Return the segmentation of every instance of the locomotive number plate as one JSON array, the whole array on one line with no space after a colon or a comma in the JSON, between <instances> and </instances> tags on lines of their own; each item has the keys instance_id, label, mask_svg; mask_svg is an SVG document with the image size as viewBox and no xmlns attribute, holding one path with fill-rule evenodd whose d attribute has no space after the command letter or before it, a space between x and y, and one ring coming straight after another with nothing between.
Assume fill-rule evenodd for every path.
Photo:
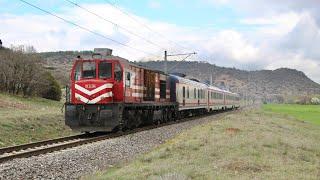
<instances>
[{"instance_id":1,"label":"locomotive number plate","mask_svg":"<svg viewBox=\"0 0 320 180\"><path fill-rule=\"evenodd\" d=\"M89 89L96 88L96 85L94 84L87 84L86 83L85 88Z\"/></svg>"}]
</instances>

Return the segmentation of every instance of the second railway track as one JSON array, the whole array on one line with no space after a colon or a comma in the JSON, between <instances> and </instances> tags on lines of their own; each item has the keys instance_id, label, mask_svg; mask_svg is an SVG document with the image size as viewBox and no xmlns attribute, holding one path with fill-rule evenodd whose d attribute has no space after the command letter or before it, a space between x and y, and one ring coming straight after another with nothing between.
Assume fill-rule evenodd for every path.
<instances>
[{"instance_id":1,"label":"second railway track","mask_svg":"<svg viewBox=\"0 0 320 180\"><path fill-rule=\"evenodd\" d=\"M207 115L203 115L199 116L186 118L178 121L173 121L165 123L158 125L152 125L134 129L129 131L114 133L100 133L84 134L76 135L65 137L32 143L15 146L8 147L0 149L0 163L19 158L24 158L49 153L82 145L95 142L104 140L118 137L138 132L147 130L161 127L171 125L177 123L184 122L192 120L203 117L213 115L208 113ZM222 114L220 112L215 114Z\"/></svg>"}]
</instances>

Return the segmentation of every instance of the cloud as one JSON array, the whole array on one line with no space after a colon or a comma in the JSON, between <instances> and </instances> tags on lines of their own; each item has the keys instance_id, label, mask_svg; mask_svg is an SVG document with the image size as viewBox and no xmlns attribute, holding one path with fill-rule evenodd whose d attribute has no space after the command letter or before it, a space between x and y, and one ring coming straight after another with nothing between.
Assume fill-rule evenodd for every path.
<instances>
[{"instance_id":1,"label":"cloud","mask_svg":"<svg viewBox=\"0 0 320 180\"><path fill-rule=\"evenodd\" d=\"M154 0L150 0L148 3L148 6L153 9L157 9L161 8L161 5L159 1Z\"/></svg>"},{"instance_id":2,"label":"cloud","mask_svg":"<svg viewBox=\"0 0 320 180\"><path fill-rule=\"evenodd\" d=\"M153 45L138 37L129 33L118 26L108 23L76 7L64 7L58 15L75 22L84 27L116 40L129 46L146 52L137 51L120 45L106 39L87 32L48 15L22 14L23 15L0 14L0 22L1 26L0 37L5 45L16 44L23 44L34 45L38 51L83 50L89 50L95 47L108 47L113 49L114 54L131 60L156 60L163 59L163 49L169 49L169 53L190 52L197 51L198 55L190 57L194 60L205 60L218 65L250 69L273 69L283 67L295 68L303 71L315 81L320 82L319 66L320 62L320 31L318 17L313 8L318 1L307 1L303 4L285 0L278 3L264 0L253 1L245 0L236 1L232 0L206 0L221 6L231 6L239 11L246 11L239 19L238 23L246 27L256 26L256 28L245 30L201 28L191 31L189 27L180 26L173 24L151 20L131 14L134 18L147 25L152 29L163 34L166 38L159 36L138 24L112 7L105 4L80 4L83 6L129 30L154 42L157 46ZM172 41L177 42L180 46L175 45ZM251 7L259 4L256 9ZM260 9L269 11L265 12Z\"/></svg>"}]
</instances>

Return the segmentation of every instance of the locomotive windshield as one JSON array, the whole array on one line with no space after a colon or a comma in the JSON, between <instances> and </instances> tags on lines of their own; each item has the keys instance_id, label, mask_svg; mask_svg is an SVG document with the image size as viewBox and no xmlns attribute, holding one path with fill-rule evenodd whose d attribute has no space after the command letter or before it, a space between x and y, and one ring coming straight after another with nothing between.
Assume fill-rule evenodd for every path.
<instances>
[{"instance_id":1,"label":"locomotive windshield","mask_svg":"<svg viewBox=\"0 0 320 180\"><path fill-rule=\"evenodd\" d=\"M74 72L74 80L78 81L82 79L97 79L95 78L103 79L107 79L112 78L112 74L113 72L112 67L112 63L103 61L98 63L94 61L86 61L82 62L77 62ZM96 70L98 67L98 73Z\"/></svg>"},{"instance_id":2,"label":"locomotive windshield","mask_svg":"<svg viewBox=\"0 0 320 180\"><path fill-rule=\"evenodd\" d=\"M99 78L104 79L113 77L112 76L112 64L107 62L100 62L99 65L98 70L99 68Z\"/></svg>"},{"instance_id":3,"label":"locomotive windshield","mask_svg":"<svg viewBox=\"0 0 320 180\"><path fill-rule=\"evenodd\" d=\"M82 78L88 79L89 78L95 78L96 76L96 66L95 62L83 62Z\"/></svg>"}]
</instances>

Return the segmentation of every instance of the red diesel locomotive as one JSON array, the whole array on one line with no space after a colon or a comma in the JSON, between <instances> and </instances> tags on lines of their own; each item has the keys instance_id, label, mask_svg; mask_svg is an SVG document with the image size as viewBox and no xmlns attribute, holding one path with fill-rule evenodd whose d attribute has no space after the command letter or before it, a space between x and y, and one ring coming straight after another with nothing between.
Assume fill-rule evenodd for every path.
<instances>
[{"instance_id":1,"label":"red diesel locomotive","mask_svg":"<svg viewBox=\"0 0 320 180\"><path fill-rule=\"evenodd\" d=\"M160 123L170 121L185 116L217 110L230 109L239 107L239 99L236 94L198 82L174 75L169 75L162 72L139 66L128 61L120 57L112 56L112 50L100 48L96 49L92 59L83 59L79 57L74 64L71 73L71 77L70 88L67 88L67 100L65 106L65 123L74 130L85 132L100 131L109 131L127 129L131 129L144 124ZM99 58L94 57L99 56Z\"/></svg>"}]
</instances>

